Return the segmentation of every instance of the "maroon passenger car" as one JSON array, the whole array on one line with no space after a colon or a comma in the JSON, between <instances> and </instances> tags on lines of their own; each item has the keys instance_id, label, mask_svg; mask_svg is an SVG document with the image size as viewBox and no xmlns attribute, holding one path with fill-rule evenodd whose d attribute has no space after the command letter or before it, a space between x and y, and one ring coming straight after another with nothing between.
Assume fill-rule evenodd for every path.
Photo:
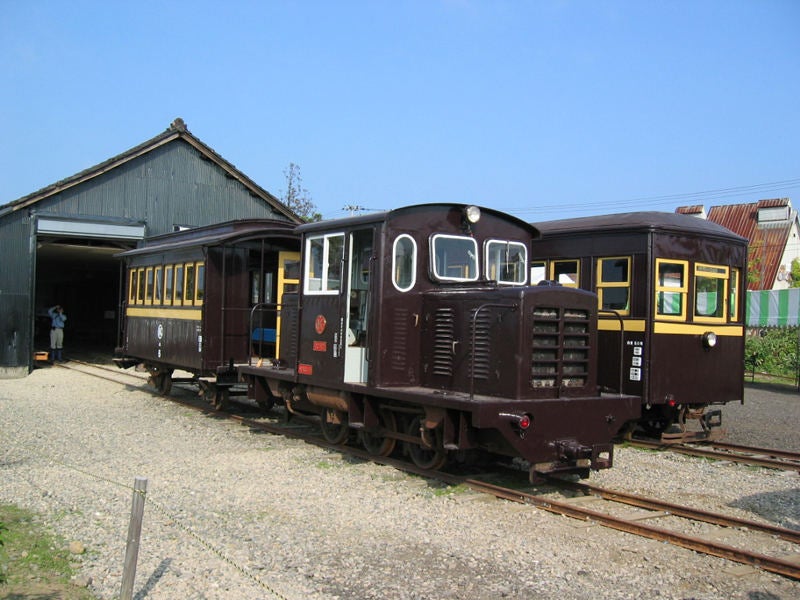
<instances>
[{"instance_id":1,"label":"maroon passenger car","mask_svg":"<svg viewBox=\"0 0 800 600\"><path fill-rule=\"evenodd\" d=\"M743 400L744 362L744 299L748 240L715 223L687 215L657 212L637 212L536 223L542 237L534 241L532 280L556 280L565 286L590 290L598 294L600 349L598 382L604 390L642 397L642 417L636 424L648 434L670 442L707 438L720 431L721 411L708 406Z\"/></svg>"},{"instance_id":2,"label":"maroon passenger car","mask_svg":"<svg viewBox=\"0 0 800 600\"><path fill-rule=\"evenodd\" d=\"M433 469L451 458L464 459L476 451L524 459L530 463L530 473L574 472L587 477L589 470L611 467L613 452L612 439L625 423L640 417L639 397L597 392L597 296L590 292L555 285L529 286L529 251L536 229L518 219L490 209L450 204L413 205L382 213L299 226L302 269L297 294L283 293L277 358L238 365L239 375L248 384L248 395L263 404L282 402L290 413L318 416L328 441L344 442L354 430L367 450L376 455L389 455L400 441L417 465Z\"/></svg>"}]
</instances>

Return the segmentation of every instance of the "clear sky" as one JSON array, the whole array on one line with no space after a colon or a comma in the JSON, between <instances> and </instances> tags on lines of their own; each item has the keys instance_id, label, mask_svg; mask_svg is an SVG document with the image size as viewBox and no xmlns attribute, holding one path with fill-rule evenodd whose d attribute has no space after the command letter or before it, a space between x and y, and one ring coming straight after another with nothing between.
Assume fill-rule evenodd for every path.
<instances>
[{"instance_id":1,"label":"clear sky","mask_svg":"<svg viewBox=\"0 0 800 600\"><path fill-rule=\"evenodd\" d=\"M378 210L431 201L469 202L505 210L529 221L633 210L671 210L685 204L717 205L788 196L800 208L800 0L588 1L551 0L217 1L0 0L0 205L10 202L127 150L164 131L177 116L183 118L191 132L277 197L286 190L285 172L290 162L300 166L303 184L325 219L345 216L348 205Z\"/></svg>"}]
</instances>

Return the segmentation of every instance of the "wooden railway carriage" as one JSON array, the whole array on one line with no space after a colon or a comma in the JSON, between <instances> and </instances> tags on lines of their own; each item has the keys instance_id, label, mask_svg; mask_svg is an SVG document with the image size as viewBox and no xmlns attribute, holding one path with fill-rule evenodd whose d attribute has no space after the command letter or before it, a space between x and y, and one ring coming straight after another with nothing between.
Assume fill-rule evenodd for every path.
<instances>
[{"instance_id":1,"label":"wooden railway carriage","mask_svg":"<svg viewBox=\"0 0 800 600\"><path fill-rule=\"evenodd\" d=\"M649 434L676 441L709 436L709 432L722 421L720 410L707 411L706 406L743 399L744 349L744 299L748 241L716 223L684 215L654 212L638 212L536 223L542 238L533 241L532 281L555 280L563 285L594 291L598 294L600 348L598 381L604 390L641 396L643 402L642 425ZM686 430L686 418L698 418L700 426Z\"/></svg>"},{"instance_id":2,"label":"wooden railway carriage","mask_svg":"<svg viewBox=\"0 0 800 600\"><path fill-rule=\"evenodd\" d=\"M624 423L639 416L639 399L620 395L599 396L596 383L596 295L559 286L528 286L528 252L535 229L520 220L490 209L444 204L412 206L378 214L301 225L303 273L294 311L288 296L284 296L278 361L239 365L240 376L248 383L248 395L261 403L284 402L289 413L318 416L327 440L339 443L358 430L362 444L373 454L389 455L401 440L415 464L431 468L441 466L449 456L464 456L477 449L528 460L534 472L572 471L586 476L590 470L612 466L612 438Z\"/></svg>"},{"instance_id":3,"label":"wooden railway carriage","mask_svg":"<svg viewBox=\"0 0 800 600\"><path fill-rule=\"evenodd\" d=\"M274 358L277 343L278 313L282 294L296 282L300 240L293 231L295 224L274 220L254 219L236 221L197 228L150 238L143 246L120 254L126 266L126 290L122 312L124 318L120 344L115 359L121 367L142 364L150 373L153 384L164 394L169 393L175 369L191 373L187 379L199 383L212 402L224 403L230 388L238 379L232 364L247 361L256 353Z\"/></svg>"}]
</instances>

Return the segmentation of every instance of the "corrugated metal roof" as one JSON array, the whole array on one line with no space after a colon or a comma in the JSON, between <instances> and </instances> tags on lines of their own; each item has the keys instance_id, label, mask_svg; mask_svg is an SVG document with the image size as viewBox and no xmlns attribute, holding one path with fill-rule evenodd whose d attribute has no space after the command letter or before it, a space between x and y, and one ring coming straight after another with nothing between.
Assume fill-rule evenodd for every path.
<instances>
[{"instance_id":1,"label":"corrugated metal roof","mask_svg":"<svg viewBox=\"0 0 800 600\"><path fill-rule=\"evenodd\" d=\"M777 275L780 263L789 238L794 219L758 225L758 208L767 208L788 206L788 199L776 199L774 200L762 200L756 203L715 206L710 208L708 215L709 220L724 226L749 240L749 263L751 272L760 275L758 281L748 281L748 290L771 289Z\"/></svg>"},{"instance_id":2,"label":"corrugated metal roof","mask_svg":"<svg viewBox=\"0 0 800 600\"><path fill-rule=\"evenodd\" d=\"M262 199L275 211L296 223L303 222L301 218L266 190L257 184L211 148L191 134L181 118L176 118L164 132L145 142L131 149L83 171L0 207L0 219L7 214L29 206L49 197L101 175L177 139L181 139L195 148L204 156L224 170L231 177L237 180L255 196Z\"/></svg>"}]
</instances>

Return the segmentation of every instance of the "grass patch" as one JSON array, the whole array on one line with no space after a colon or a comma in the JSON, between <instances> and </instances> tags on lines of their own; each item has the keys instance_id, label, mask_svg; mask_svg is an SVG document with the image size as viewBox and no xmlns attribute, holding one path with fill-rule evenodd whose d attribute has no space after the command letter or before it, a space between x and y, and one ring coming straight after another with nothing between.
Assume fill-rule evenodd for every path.
<instances>
[{"instance_id":1,"label":"grass patch","mask_svg":"<svg viewBox=\"0 0 800 600\"><path fill-rule=\"evenodd\" d=\"M66 543L49 532L39 523L36 515L12 505L0 505L0 522L3 526L0 536L0 580L0 599L35 598L57 598L65 600L89 600L95 598L87 589L76 586L70 581L76 572Z\"/></svg>"}]
</instances>

